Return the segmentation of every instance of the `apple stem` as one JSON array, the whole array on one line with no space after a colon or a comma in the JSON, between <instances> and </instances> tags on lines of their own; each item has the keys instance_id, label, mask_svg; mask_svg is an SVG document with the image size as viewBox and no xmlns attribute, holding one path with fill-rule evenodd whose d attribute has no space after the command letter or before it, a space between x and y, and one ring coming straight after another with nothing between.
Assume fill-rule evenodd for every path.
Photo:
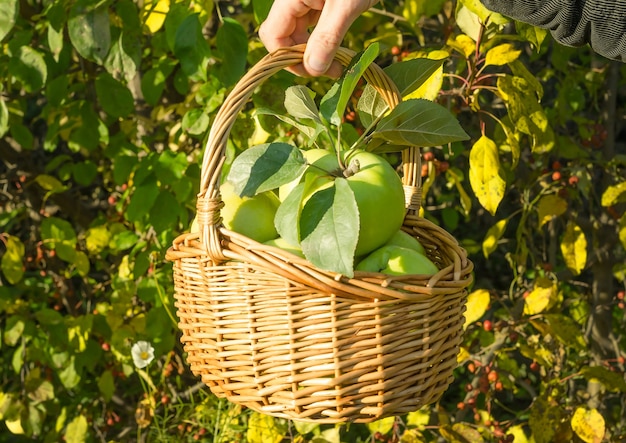
<instances>
[{"instance_id":1,"label":"apple stem","mask_svg":"<svg viewBox=\"0 0 626 443\"><path fill-rule=\"evenodd\" d=\"M345 169L343 171L343 176L346 178L350 177L354 175L360 171L360 163L357 159L353 159L352 161L351 159L349 166Z\"/></svg>"}]
</instances>

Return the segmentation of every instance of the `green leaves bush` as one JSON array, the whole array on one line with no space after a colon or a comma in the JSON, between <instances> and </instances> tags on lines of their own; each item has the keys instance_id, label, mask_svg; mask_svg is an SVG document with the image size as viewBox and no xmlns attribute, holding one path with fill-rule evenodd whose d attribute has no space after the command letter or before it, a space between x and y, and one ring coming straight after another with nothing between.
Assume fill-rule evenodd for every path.
<instances>
[{"instance_id":1,"label":"green leaves bush","mask_svg":"<svg viewBox=\"0 0 626 443\"><path fill-rule=\"evenodd\" d=\"M422 214L443 226L467 248L476 266L476 283L469 300L465 340L454 383L437 405L383 423L339 427L297 424L259 417L208 394L186 368L177 330L170 267L164 260L165 249L191 223L199 183L203 141L219 105L242 74L266 52L254 34L269 8L270 0L224 1L0 1L0 364L0 434L16 441L194 441L258 441L271 428L276 441L512 441L596 441L622 438L626 432L623 416L625 339L623 331L626 243L624 130L618 125L624 109L622 66L599 59L588 50L556 46L546 32L487 13L478 2L386 2L357 20L343 43L358 52L377 42L381 55L375 60L391 73L401 59L415 64L415 76L397 77L400 90L424 83L410 98L435 100L455 115L472 140L424 149ZM286 78L323 96L332 83L327 79L299 79L281 71L257 90L231 132L227 160L245 148L275 139L294 144L301 142L300 128L270 115L283 100ZM140 340L154 347L155 359L143 370L134 366L130 348ZM355 97L343 97L354 131L371 123ZM397 162L399 157L392 150L384 155Z\"/></svg>"}]
</instances>

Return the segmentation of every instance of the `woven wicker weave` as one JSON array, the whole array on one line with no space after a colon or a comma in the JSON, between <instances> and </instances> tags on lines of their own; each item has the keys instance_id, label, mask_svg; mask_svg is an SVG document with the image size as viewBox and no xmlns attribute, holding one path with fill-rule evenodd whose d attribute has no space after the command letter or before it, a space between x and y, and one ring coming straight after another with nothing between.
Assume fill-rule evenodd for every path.
<instances>
[{"instance_id":1,"label":"woven wicker weave","mask_svg":"<svg viewBox=\"0 0 626 443\"><path fill-rule=\"evenodd\" d=\"M246 237L227 230L220 223L219 210L222 205L218 189L225 148L231 127L252 93L263 81L282 69L302 62L304 46L298 46L277 51L265 57L247 72L230 93L216 116L209 135L204 156L196 213L201 232L182 234L176 238L166 257L173 262L176 304L182 339L191 371L202 379L217 396L273 416L323 423L368 422L388 416L404 414L436 401L451 383L463 330L466 289L471 282L473 265L451 234L418 215L420 166L418 149L408 149L403 154L403 179L408 209L403 228L421 241L429 256L441 271L430 277L411 276L391 277L376 273L358 272L351 278L318 269L305 260L280 249L260 244ZM378 90L390 107L396 106L400 98L396 87L377 65L372 64L364 78ZM335 58L347 66L354 54L342 47Z\"/></svg>"}]
</instances>

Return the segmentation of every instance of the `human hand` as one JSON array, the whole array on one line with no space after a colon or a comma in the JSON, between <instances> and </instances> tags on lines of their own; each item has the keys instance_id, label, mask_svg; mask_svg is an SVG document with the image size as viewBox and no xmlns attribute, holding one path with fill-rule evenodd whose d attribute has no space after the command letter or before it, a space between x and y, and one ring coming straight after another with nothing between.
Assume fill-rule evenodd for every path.
<instances>
[{"instance_id":1,"label":"human hand","mask_svg":"<svg viewBox=\"0 0 626 443\"><path fill-rule=\"evenodd\" d=\"M340 77L342 70L340 64L333 60L336 52L350 26L358 16L375 4L379 0L275 0L266 19L261 25L259 32L259 37L270 53L279 48L303 43L307 43L302 64L289 69L294 73L304 76L315 76L326 75L332 77ZM310 26L315 26L310 35L308 30Z\"/></svg>"}]
</instances>

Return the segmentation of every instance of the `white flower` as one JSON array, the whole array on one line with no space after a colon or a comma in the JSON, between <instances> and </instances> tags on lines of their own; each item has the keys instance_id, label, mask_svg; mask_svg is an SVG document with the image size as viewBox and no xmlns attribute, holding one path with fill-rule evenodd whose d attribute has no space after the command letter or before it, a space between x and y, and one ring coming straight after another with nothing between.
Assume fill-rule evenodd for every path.
<instances>
[{"instance_id":1,"label":"white flower","mask_svg":"<svg viewBox=\"0 0 626 443\"><path fill-rule=\"evenodd\" d=\"M132 356L134 364L138 368L144 368L149 365L154 358L154 349L150 343L146 341L138 341L132 346L131 351Z\"/></svg>"}]
</instances>

